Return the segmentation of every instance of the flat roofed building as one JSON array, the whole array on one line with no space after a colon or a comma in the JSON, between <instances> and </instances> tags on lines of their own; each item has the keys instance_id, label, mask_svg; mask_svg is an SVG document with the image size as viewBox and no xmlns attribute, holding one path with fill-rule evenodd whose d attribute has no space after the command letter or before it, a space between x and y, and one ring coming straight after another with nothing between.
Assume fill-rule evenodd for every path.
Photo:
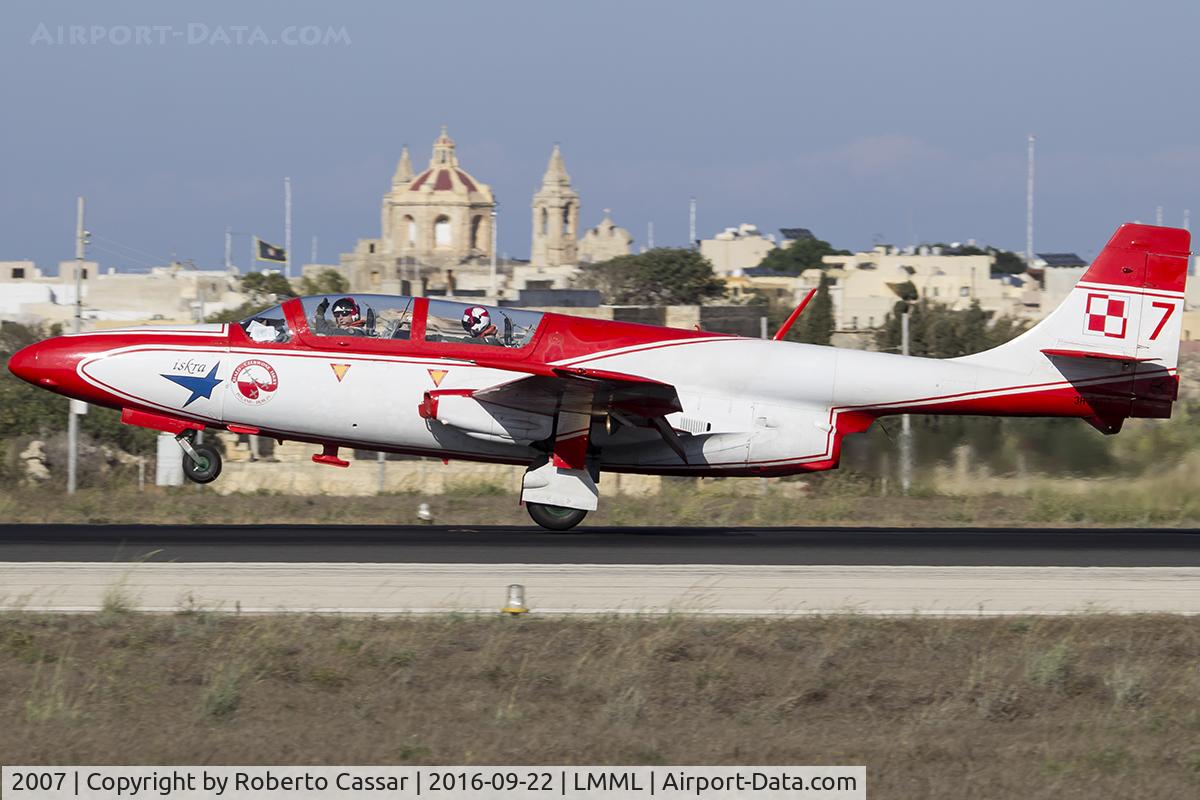
<instances>
[{"instance_id":1,"label":"flat roofed building","mask_svg":"<svg viewBox=\"0 0 1200 800\"><path fill-rule=\"evenodd\" d=\"M995 260L993 255L947 255L930 251L914 253L880 245L869 252L826 256L821 260L828 266L827 273L835 282L836 292L831 287L837 331L850 331L878 327L893 310L905 284L911 284L918 298L959 310L967 309L977 299L984 310L994 315L1027 318L1037 315L1040 310L1037 299L1029 300L1030 279L1020 276L992 276L991 269ZM813 269L802 274L807 285L814 286L819 283L821 270Z\"/></svg>"},{"instance_id":2,"label":"flat roofed building","mask_svg":"<svg viewBox=\"0 0 1200 800\"><path fill-rule=\"evenodd\" d=\"M11 282L30 282L42 279L41 272L32 260L14 260L12 261L0 261L0 282L6 283Z\"/></svg>"},{"instance_id":3,"label":"flat roofed building","mask_svg":"<svg viewBox=\"0 0 1200 800\"><path fill-rule=\"evenodd\" d=\"M768 253L778 247L772 235L764 235L755 225L743 222L740 226L727 228L710 239L700 240L700 253L712 263L714 272L720 275L737 275L750 268L757 266Z\"/></svg>"}]
</instances>

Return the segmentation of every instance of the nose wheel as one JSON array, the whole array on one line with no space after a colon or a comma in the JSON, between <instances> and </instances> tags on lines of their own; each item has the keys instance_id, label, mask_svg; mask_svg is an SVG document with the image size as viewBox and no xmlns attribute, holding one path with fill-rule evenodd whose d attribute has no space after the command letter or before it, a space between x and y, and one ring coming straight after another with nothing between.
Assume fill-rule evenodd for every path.
<instances>
[{"instance_id":1,"label":"nose wheel","mask_svg":"<svg viewBox=\"0 0 1200 800\"><path fill-rule=\"evenodd\" d=\"M177 436L177 441L184 452L182 463L184 475L187 479L195 483L204 484L211 482L219 476L222 468L222 460L219 452L213 445L206 443L197 444L192 441L192 436L184 435Z\"/></svg>"},{"instance_id":2,"label":"nose wheel","mask_svg":"<svg viewBox=\"0 0 1200 800\"><path fill-rule=\"evenodd\" d=\"M532 519L541 526L550 530L563 531L571 529L580 523L586 516L588 512L584 510L532 502L525 502L526 509Z\"/></svg>"}]
</instances>

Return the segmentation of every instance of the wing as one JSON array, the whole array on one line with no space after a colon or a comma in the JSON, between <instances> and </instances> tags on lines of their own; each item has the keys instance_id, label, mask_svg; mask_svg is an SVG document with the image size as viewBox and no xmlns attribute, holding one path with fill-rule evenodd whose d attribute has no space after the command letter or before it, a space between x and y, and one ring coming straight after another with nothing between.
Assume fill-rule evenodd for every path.
<instances>
[{"instance_id":1,"label":"wing","mask_svg":"<svg viewBox=\"0 0 1200 800\"><path fill-rule=\"evenodd\" d=\"M476 400L509 408L551 415L564 408L592 412L613 410L649 420L679 411L682 407L675 386L643 377L601 370L549 367L546 374L534 374L488 388L475 391L472 395Z\"/></svg>"}]
</instances>

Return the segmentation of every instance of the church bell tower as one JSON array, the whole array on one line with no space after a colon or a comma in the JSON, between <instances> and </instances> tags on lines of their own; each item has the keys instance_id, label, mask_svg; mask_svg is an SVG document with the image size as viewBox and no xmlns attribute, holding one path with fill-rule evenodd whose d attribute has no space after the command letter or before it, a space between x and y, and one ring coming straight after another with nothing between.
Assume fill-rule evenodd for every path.
<instances>
[{"instance_id":1,"label":"church bell tower","mask_svg":"<svg viewBox=\"0 0 1200 800\"><path fill-rule=\"evenodd\" d=\"M558 144L555 144L540 188L534 195L532 205L533 226L531 261L534 266L575 265L579 256L577 240L579 208L579 195L572 189Z\"/></svg>"}]
</instances>

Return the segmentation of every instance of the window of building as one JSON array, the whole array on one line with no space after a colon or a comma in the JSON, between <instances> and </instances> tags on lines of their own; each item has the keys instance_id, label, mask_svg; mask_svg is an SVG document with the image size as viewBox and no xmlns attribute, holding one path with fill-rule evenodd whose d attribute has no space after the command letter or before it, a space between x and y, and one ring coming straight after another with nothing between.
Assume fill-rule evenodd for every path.
<instances>
[{"instance_id":1,"label":"window of building","mask_svg":"<svg viewBox=\"0 0 1200 800\"><path fill-rule=\"evenodd\" d=\"M12 270L12 278L16 280L25 279L25 269L22 267L14 267Z\"/></svg>"},{"instance_id":2,"label":"window of building","mask_svg":"<svg viewBox=\"0 0 1200 800\"><path fill-rule=\"evenodd\" d=\"M450 247L452 243L452 237L450 220L448 216L442 215L435 220L434 227L434 231L435 247Z\"/></svg>"},{"instance_id":3,"label":"window of building","mask_svg":"<svg viewBox=\"0 0 1200 800\"><path fill-rule=\"evenodd\" d=\"M966 297L970 296L970 290L968 286L960 287L960 297Z\"/></svg>"},{"instance_id":4,"label":"window of building","mask_svg":"<svg viewBox=\"0 0 1200 800\"><path fill-rule=\"evenodd\" d=\"M372 243L368 245L369 254L370 253L375 253L375 245L376 244Z\"/></svg>"},{"instance_id":5,"label":"window of building","mask_svg":"<svg viewBox=\"0 0 1200 800\"><path fill-rule=\"evenodd\" d=\"M410 339L414 307L412 297L363 294L348 295L322 295L303 298L305 318L311 332L323 336L347 336L405 340Z\"/></svg>"},{"instance_id":6,"label":"window of building","mask_svg":"<svg viewBox=\"0 0 1200 800\"><path fill-rule=\"evenodd\" d=\"M415 246L416 242L416 223L412 216L405 216L404 219L408 246Z\"/></svg>"},{"instance_id":7,"label":"window of building","mask_svg":"<svg viewBox=\"0 0 1200 800\"><path fill-rule=\"evenodd\" d=\"M851 329L858 329L858 317L854 315L851 319Z\"/></svg>"},{"instance_id":8,"label":"window of building","mask_svg":"<svg viewBox=\"0 0 1200 800\"><path fill-rule=\"evenodd\" d=\"M479 240L481 229L482 215L475 215L472 219L470 235L470 247L473 249L481 249L481 243Z\"/></svg>"},{"instance_id":9,"label":"window of building","mask_svg":"<svg viewBox=\"0 0 1200 800\"><path fill-rule=\"evenodd\" d=\"M88 271L85 267L81 271L81 279L83 280L87 280L88 278Z\"/></svg>"},{"instance_id":10,"label":"window of building","mask_svg":"<svg viewBox=\"0 0 1200 800\"><path fill-rule=\"evenodd\" d=\"M522 348L530 343L542 318L543 314L527 310L463 304L440 300L430 300L426 324L425 340L429 342L499 346L509 348Z\"/></svg>"}]
</instances>

